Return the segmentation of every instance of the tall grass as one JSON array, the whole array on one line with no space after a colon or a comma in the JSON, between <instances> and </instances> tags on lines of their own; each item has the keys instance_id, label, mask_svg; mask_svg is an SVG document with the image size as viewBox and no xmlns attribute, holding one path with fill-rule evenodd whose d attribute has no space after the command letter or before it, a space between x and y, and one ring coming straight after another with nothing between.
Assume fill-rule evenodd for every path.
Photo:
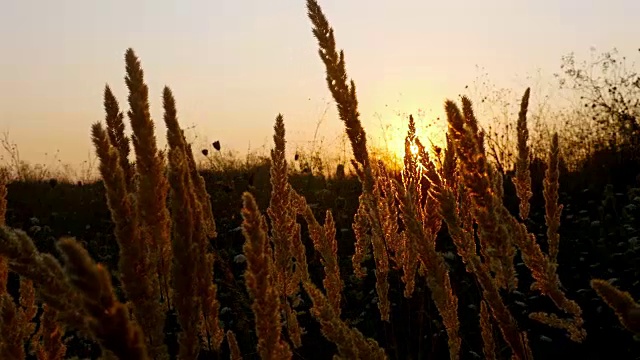
<instances>
[{"instance_id":1,"label":"tall grass","mask_svg":"<svg viewBox=\"0 0 640 360\"><path fill-rule=\"evenodd\" d=\"M296 192L289 181L284 116L276 116L270 163L270 200L264 216L251 193L242 194L243 257L234 260L247 262L244 276L256 341L242 349L234 331L220 322L220 303L213 269L228 261L216 244L218 236L210 198L178 119L176 100L168 87L163 90L164 121L167 128L168 152L158 150L142 65L131 48L125 54L131 139L124 136L124 116L109 86L104 91L105 122L92 125L92 137L120 252L117 279L123 290L122 296L113 288L111 274L102 264L96 264L78 241L67 237L56 243L62 259L39 252L25 232L4 226L0 227L0 356L4 359L24 359L29 348L37 359L63 359L66 350L61 334L72 329L100 344L105 359L190 359L224 353L235 359L256 354L263 359L289 359L308 341L300 322L304 296L311 300L310 313L323 336L335 345L337 359L384 359L392 353L345 319L345 274L338 257L335 221L331 211L326 211L322 224L303 195ZM460 359L463 337L453 273L437 243L438 235L445 230L465 268L481 290L479 321L485 358L508 357L496 345L504 340L513 359L533 359L528 336L506 305L504 298L518 289L519 280L513 260L519 254L534 280L531 290L549 298L558 311L530 313L530 319L563 330L576 343L586 338L581 307L566 295L557 272L561 244L558 233L562 205L558 204L558 135L553 135L544 184L548 253L543 252L535 236L525 226L532 196L527 121L529 89L523 95L518 123L518 155L515 181L520 217L511 214L503 204L503 176L487 158L484 138L469 98L445 102L448 127L447 146L442 157L434 160L418 137L411 117L405 143L404 165L399 177L370 154L360 119L355 82L348 80L344 52L338 51L333 30L316 0L307 0L307 11L326 71L327 82L353 151L352 165L363 187L352 228L356 240L352 263L354 277L365 278L369 272L362 264L372 250L375 267L375 288L380 319L389 324L393 313L390 292L390 273L401 270L404 298L413 298L417 282L425 281L436 307L447 336L450 359ZM597 278L591 284L615 311L630 331L639 332L639 305L629 296ZM166 323L174 316L179 328L177 352L168 345ZM9 269L21 277L18 301L6 290ZM310 272L307 254L319 257L324 276L320 280ZM4 175L0 180L0 225L4 225L6 187ZM136 163L128 162L132 143ZM302 227L306 228L310 242L302 237ZM36 297L44 306L39 313Z\"/></svg>"}]
</instances>

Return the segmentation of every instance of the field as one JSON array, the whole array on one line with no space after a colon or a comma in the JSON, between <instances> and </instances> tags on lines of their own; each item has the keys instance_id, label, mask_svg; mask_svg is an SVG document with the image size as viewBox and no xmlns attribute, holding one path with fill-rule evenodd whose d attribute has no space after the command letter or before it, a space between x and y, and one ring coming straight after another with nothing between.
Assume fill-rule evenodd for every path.
<instances>
[{"instance_id":1,"label":"field","mask_svg":"<svg viewBox=\"0 0 640 360\"><path fill-rule=\"evenodd\" d=\"M574 148L588 144L568 128L548 134L543 146L533 146L527 116L531 92L526 88L521 98L512 158L496 156L494 139L480 128L471 100L446 101L447 147L430 149L417 137L414 119L409 120L402 168L396 168L373 156L360 120L355 83L348 78L344 54L338 50L334 33L316 0L307 0L308 13L326 72L328 85L352 148L352 161L324 173L301 163L301 158L286 159L286 116L275 115L272 154L243 165L209 168L196 164L194 152L213 157L220 148L192 149L179 122L179 104L168 86L162 93L168 152L158 150L141 61L130 48L125 55L129 110L124 111L107 85L104 94L105 123L95 123L91 130L102 180L87 183L23 177L6 168L0 179L0 359L258 359L508 359L640 359L640 306L633 299L640 297L640 131L635 113L625 112L592 133L588 155L577 156ZM626 84L640 89L640 79ZM133 136L124 135L129 125Z\"/></svg>"}]
</instances>

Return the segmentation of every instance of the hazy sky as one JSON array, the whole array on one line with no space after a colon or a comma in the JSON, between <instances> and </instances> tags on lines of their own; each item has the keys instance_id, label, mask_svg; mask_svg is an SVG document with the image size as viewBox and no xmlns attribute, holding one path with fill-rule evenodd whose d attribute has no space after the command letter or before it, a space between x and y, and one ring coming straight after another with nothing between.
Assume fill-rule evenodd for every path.
<instances>
[{"instance_id":1,"label":"hazy sky","mask_svg":"<svg viewBox=\"0 0 640 360\"><path fill-rule=\"evenodd\" d=\"M120 0L98 1L76 0L3 0L0 18L0 131L9 131L11 140L17 143L24 160L49 161L57 149L62 162L79 163L92 151L89 136L90 124L103 119L102 96L104 85L110 83L124 109L126 105L123 53L132 46L141 59L150 90L152 113L164 146L160 91L165 84L173 89L183 127L195 126L189 135L203 141L221 140L223 147L244 151L248 148L270 147L274 119L278 112L284 113L290 147L303 146L313 137L315 126L331 99L325 84L323 66L318 56L304 0ZM524 90L523 78L539 69L548 76L559 69L561 56L573 51L585 59L591 46L603 51L616 47L624 54L633 54L640 45L640 0L577 1L573 0L487 0L483 1L375 0L323 0L319 1L336 32L338 47L345 49L348 74L356 81L365 129L379 139L380 114L385 122L400 124L395 112L415 112L422 108L430 118L440 116L444 98L454 98L479 76L478 66L484 69L494 83ZM343 133L332 102L319 131L330 147L340 146L335 133Z\"/></svg>"}]
</instances>

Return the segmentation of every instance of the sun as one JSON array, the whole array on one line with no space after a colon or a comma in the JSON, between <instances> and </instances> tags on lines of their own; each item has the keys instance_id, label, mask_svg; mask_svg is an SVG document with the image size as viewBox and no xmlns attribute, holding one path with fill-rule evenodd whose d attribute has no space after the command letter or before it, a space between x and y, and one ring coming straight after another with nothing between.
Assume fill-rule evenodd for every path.
<instances>
[{"instance_id":1,"label":"sun","mask_svg":"<svg viewBox=\"0 0 640 360\"><path fill-rule=\"evenodd\" d=\"M378 142L371 144L370 152L372 156L378 160L381 160L392 168L400 170L404 166L405 150L405 141L406 133L402 136L397 136L382 143ZM419 147L414 142L409 148L412 155L417 158L419 155ZM424 150L430 151L429 146Z\"/></svg>"},{"instance_id":2,"label":"sun","mask_svg":"<svg viewBox=\"0 0 640 360\"><path fill-rule=\"evenodd\" d=\"M387 162L400 166L404 163L405 151L406 128L404 131L399 131L391 135L387 134L387 138L383 141L375 141L375 145L377 145L377 151L374 151L378 157L382 157ZM424 131L427 129L417 129L416 136L424 146L427 154L431 159L435 158L437 155L434 150L432 145L442 149L443 145L444 141L439 138L444 138L444 134L434 131ZM410 154L418 158L420 149L416 143L411 143L409 148Z\"/></svg>"},{"instance_id":3,"label":"sun","mask_svg":"<svg viewBox=\"0 0 640 360\"><path fill-rule=\"evenodd\" d=\"M419 152L419 148L418 148L417 144L414 143L410 145L410 149L411 155L416 156L417 156Z\"/></svg>"},{"instance_id":4,"label":"sun","mask_svg":"<svg viewBox=\"0 0 640 360\"><path fill-rule=\"evenodd\" d=\"M374 116L378 126L370 128L372 129L368 134L371 140L369 144L372 155L376 158L383 161L394 168L402 168L404 164L405 148L405 141L408 129L409 116L412 115L414 119L416 127L416 136L424 146L427 154L432 161L437 155L433 148L443 148L446 143L446 138L447 124L441 120L441 114L433 112L428 113L420 110L416 111L392 111L388 110L383 112L377 113ZM419 149L416 143L410 145L409 150L413 156L419 156ZM411 106L405 106L404 108L411 108Z\"/></svg>"}]
</instances>

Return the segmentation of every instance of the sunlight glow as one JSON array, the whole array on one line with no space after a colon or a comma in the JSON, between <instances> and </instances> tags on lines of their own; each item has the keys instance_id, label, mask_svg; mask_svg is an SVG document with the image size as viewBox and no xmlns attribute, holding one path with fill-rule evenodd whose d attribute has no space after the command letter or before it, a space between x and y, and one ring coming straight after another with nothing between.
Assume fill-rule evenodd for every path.
<instances>
[{"instance_id":1,"label":"sunlight glow","mask_svg":"<svg viewBox=\"0 0 640 360\"><path fill-rule=\"evenodd\" d=\"M430 157L435 158L433 150L433 145L443 148L445 143L445 136L447 125L442 115L435 112L428 114L414 108L414 112L398 112L386 116L379 115L380 127L371 132L372 141L371 146L376 148L372 151L375 156L396 167L401 167L404 161L405 149L405 139L407 135L409 114L413 113L414 119L416 123L416 136L425 147ZM414 156L418 154L418 148L416 144L412 144L410 150ZM412 109L411 105L405 108Z\"/></svg>"},{"instance_id":2,"label":"sunlight glow","mask_svg":"<svg viewBox=\"0 0 640 360\"><path fill-rule=\"evenodd\" d=\"M413 156L417 156L419 150L417 145L415 144L411 144L410 147L410 151Z\"/></svg>"}]
</instances>

